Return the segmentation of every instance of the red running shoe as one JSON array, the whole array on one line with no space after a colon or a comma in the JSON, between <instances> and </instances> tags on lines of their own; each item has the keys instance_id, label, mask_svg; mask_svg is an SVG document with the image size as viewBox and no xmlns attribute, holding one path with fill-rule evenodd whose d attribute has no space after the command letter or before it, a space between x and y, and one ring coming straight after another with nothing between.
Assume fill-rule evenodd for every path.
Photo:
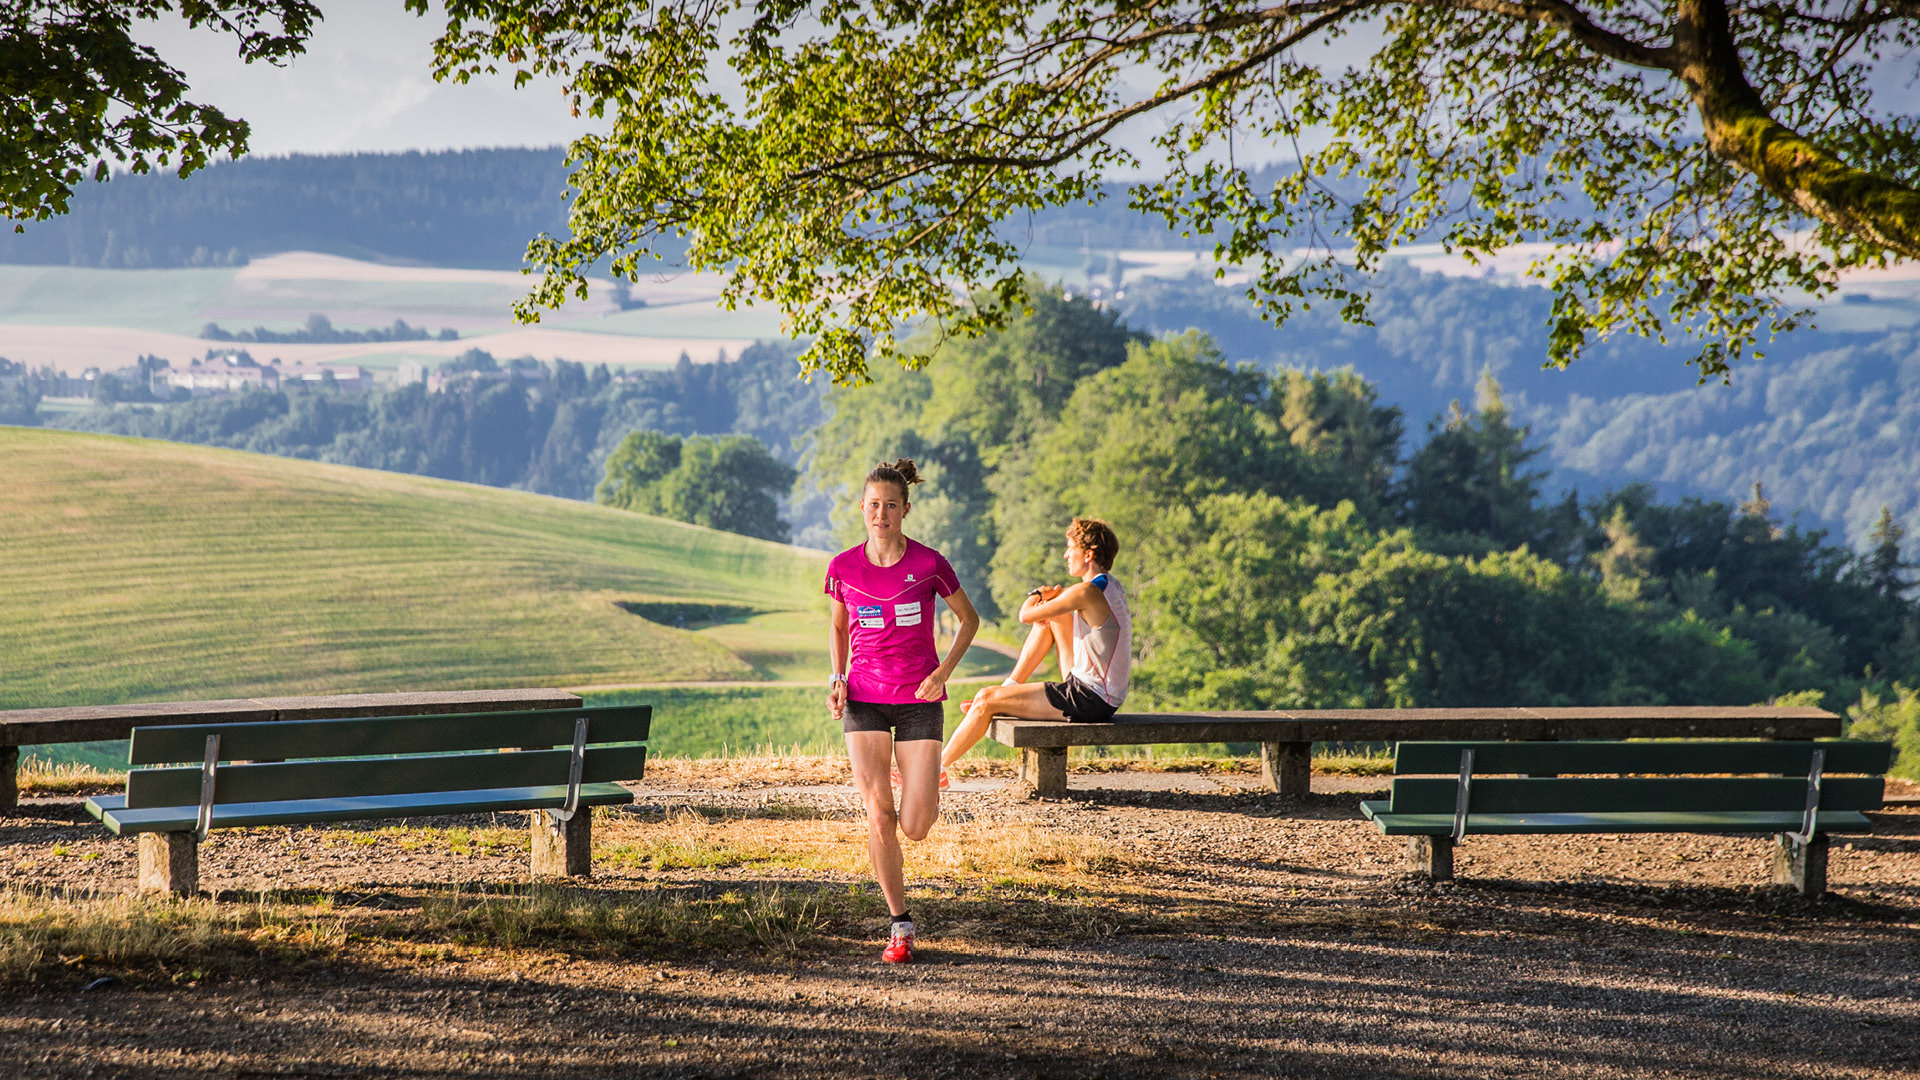
<instances>
[{"instance_id":1,"label":"red running shoe","mask_svg":"<svg viewBox=\"0 0 1920 1080\"><path fill-rule=\"evenodd\" d=\"M947 770L943 768L939 774L938 787L942 790L947 790L950 786L950 779Z\"/></svg>"},{"instance_id":2,"label":"red running shoe","mask_svg":"<svg viewBox=\"0 0 1920 1080\"><path fill-rule=\"evenodd\" d=\"M910 930L904 932L897 929L892 933L888 944L883 951L882 960L889 963L911 963L914 959L914 933Z\"/></svg>"}]
</instances>

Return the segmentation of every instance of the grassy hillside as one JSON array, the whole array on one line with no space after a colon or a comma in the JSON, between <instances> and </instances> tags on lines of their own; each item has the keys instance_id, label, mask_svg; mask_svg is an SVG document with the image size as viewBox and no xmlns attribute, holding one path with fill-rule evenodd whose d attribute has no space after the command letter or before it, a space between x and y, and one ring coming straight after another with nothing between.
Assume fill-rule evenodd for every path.
<instances>
[{"instance_id":1,"label":"grassy hillside","mask_svg":"<svg viewBox=\"0 0 1920 1080\"><path fill-rule=\"evenodd\" d=\"M813 666L798 614L815 612L824 555L566 500L407 476L176 444L0 426L0 642L5 642L0 708L278 694L766 678ZM704 630L676 628L643 618L681 604L741 615ZM761 636L742 631L747 618L767 620L787 632Z\"/></svg>"}]
</instances>

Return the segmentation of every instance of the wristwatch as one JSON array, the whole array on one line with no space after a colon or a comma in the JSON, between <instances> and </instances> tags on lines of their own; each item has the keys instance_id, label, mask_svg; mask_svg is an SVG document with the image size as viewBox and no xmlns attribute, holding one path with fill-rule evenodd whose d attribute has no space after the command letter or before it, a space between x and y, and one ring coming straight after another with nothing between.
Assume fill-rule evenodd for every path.
<instances>
[{"instance_id":1,"label":"wristwatch","mask_svg":"<svg viewBox=\"0 0 1920 1080\"><path fill-rule=\"evenodd\" d=\"M834 672L830 674L828 684L830 690L835 682L847 682L847 675L839 672Z\"/></svg>"}]
</instances>

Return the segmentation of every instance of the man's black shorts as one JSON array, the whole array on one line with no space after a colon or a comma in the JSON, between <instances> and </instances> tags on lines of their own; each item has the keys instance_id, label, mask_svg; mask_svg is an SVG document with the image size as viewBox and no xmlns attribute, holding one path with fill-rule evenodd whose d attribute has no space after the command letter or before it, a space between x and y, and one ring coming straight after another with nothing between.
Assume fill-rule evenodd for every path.
<instances>
[{"instance_id":1,"label":"man's black shorts","mask_svg":"<svg viewBox=\"0 0 1920 1080\"><path fill-rule=\"evenodd\" d=\"M1080 681L1069 676L1065 681L1043 683L1048 702L1066 715L1070 721L1095 723L1106 722L1116 713L1116 707L1108 703L1097 693Z\"/></svg>"},{"instance_id":2,"label":"man's black shorts","mask_svg":"<svg viewBox=\"0 0 1920 1080\"><path fill-rule=\"evenodd\" d=\"M843 715L843 731L847 733L867 731L892 732L896 742L929 740L940 741L944 738L944 707L942 702L872 703L848 700Z\"/></svg>"}]
</instances>

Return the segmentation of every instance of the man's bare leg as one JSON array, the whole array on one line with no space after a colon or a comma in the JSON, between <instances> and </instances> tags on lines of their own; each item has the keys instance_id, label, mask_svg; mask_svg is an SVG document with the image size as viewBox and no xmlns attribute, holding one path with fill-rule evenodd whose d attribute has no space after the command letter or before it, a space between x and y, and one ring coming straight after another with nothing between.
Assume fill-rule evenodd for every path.
<instances>
[{"instance_id":1,"label":"man's bare leg","mask_svg":"<svg viewBox=\"0 0 1920 1080\"><path fill-rule=\"evenodd\" d=\"M1072 616L1070 614L1033 625L1024 644L1012 676L1016 685L985 689L976 694L961 723L950 738L940 757L942 770L965 755L983 737L994 715L1015 715L1027 718L1064 718L1045 698L1044 687L1026 682L1038 669L1050 651L1058 654L1063 675L1071 668L1073 659ZM994 703L1012 700L1004 695L1003 690L1037 689L1040 712L1011 713Z\"/></svg>"}]
</instances>

